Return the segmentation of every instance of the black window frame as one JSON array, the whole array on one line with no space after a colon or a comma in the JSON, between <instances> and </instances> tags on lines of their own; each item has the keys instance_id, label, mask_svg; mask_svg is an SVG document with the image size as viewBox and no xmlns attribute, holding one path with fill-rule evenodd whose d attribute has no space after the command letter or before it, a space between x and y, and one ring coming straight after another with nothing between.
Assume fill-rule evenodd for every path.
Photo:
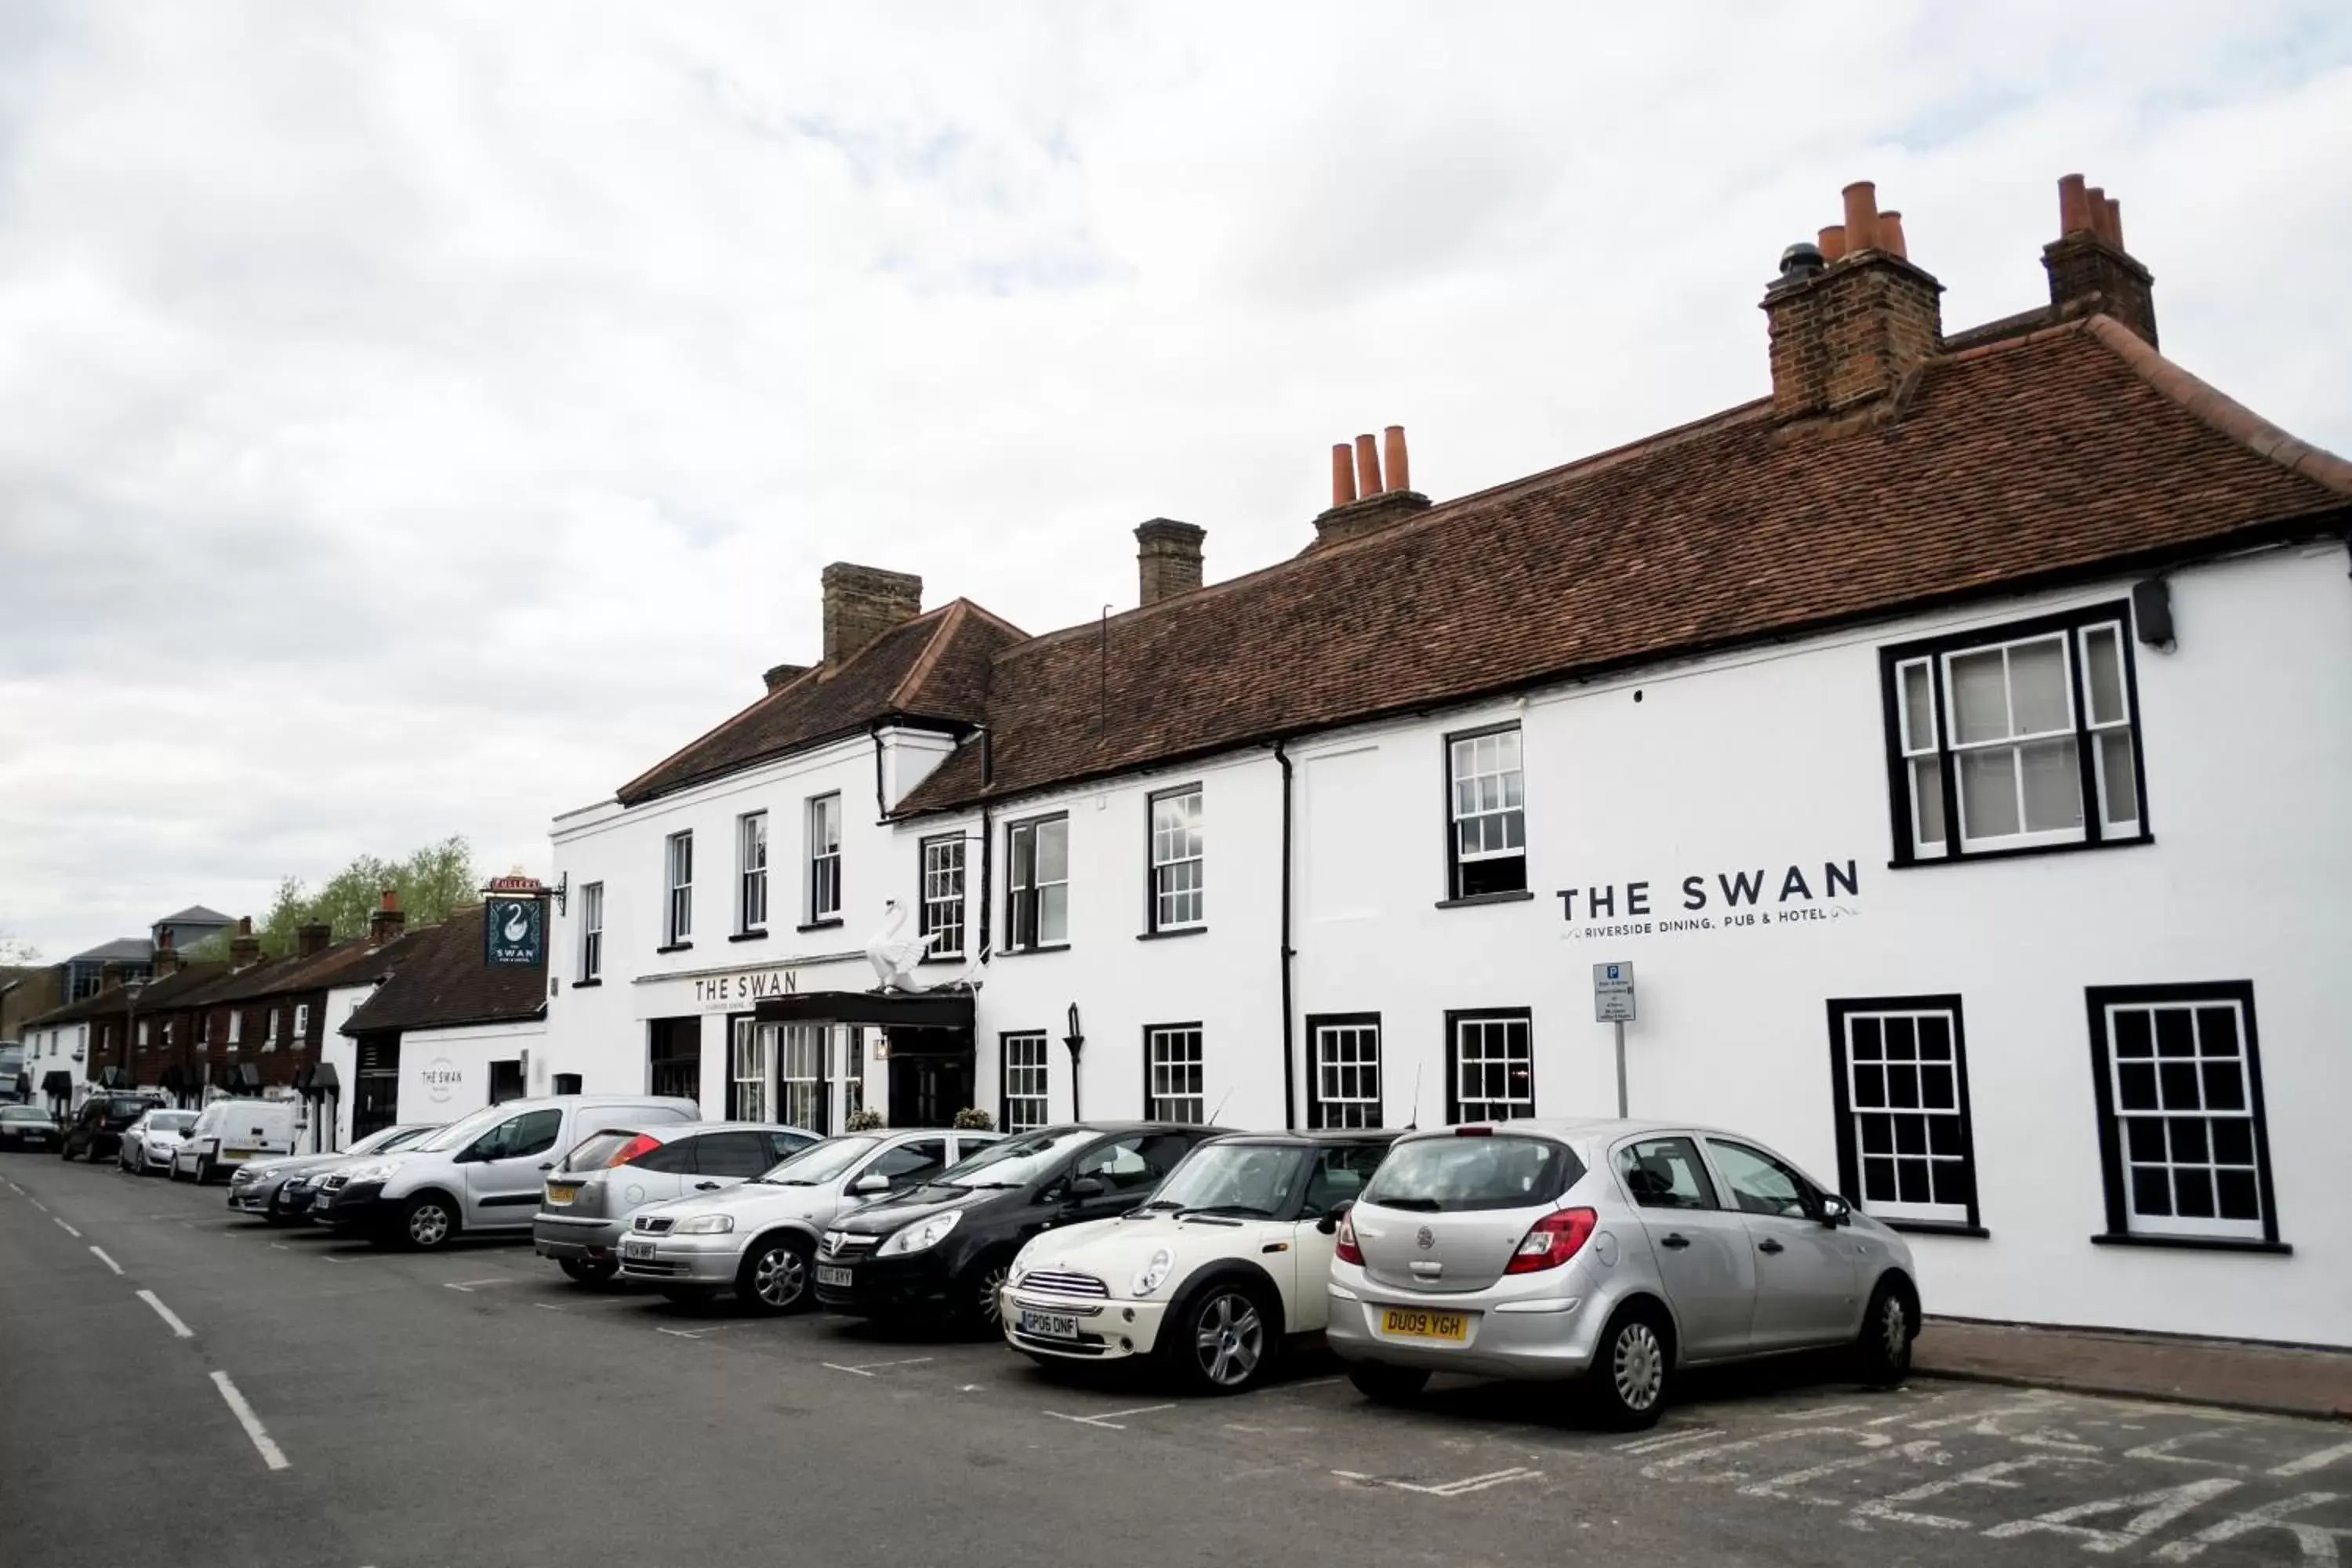
<instances>
[{"instance_id":1,"label":"black window frame","mask_svg":"<svg viewBox=\"0 0 2352 1568\"><path fill-rule=\"evenodd\" d=\"M1385 1098L1385 1036L1381 1014L1376 1011L1310 1015L1304 1019L1307 1047L1307 1127L1311 1130L1327 1129L1328 1105L1321 1092L1320 1032L1326 1028L1368 1028L1372 1031L1374 1054L1371 1068L1377 1088L1370 1102L1375 1118L1366 1124L1346 1123L1331 1130L1354 1131L1384 1131ZM1359 1100L1341 1100L1342 1105L1364 1103Z\"/></svg>"},{"instance_id":2,"label":"black window frame","mask_svg":"<svg viewBox=\"0 0 2352 1568\"><path fill-rule=\"evenodd\" d=\"M999 1110L997 1126L1010 1137L1052 1125L1051 1113L1052 1041L1048 1031L1041 1029L1000 1031L999 1038ZM1013 1097L1009 1092L1012 1044L1016 1041L1039 1044L1045 1053L1041 1069L1045 1075L1044 1095ZM1044 1109L1040 1121L1033 1124L1016 1125L1009 1107L1015 1097L1026 1101L1042 1100Z\"/></svg>"},{"instance_id":3,"label":"black window frame","mask_svg":"<svg viewBox=\"0 0 2352 1568\"><path fill-rule=\"evenodd\" d=\"M1957 993L1891 996L1833 998L1826 1002L1840 1195L1855 1209L1896 1231L1980 1237L1990 1236L1982 1225L1980 1187L1975 1153L1962 996ZM1942 1013L1949 1016L1960 1150L1966 1185L1965 1223L1891 1216L1874 1212L1863 1199L1861 1157L1849 1069L1850 1020L1855 1015Z\"/></svg>"},{"instance_id":4,"label":"black window frame","mask_svg":"<svg viewBox=\"0 0 2352 1568\"><path fill-rule=\"evenodd\" d=\"M1144 853L1146 909L1145 933L1152 936L1187 934L1207 931L1205 885L1205 784L1197 781L1148 792L1144 806ZM1160 802L1192 796L1201 799L1200 816L1202 849L1196 862L1160 862L1156 854L1156 817ZM1160 918L1161 872L1179 863L1197 863L1201 868L1200 884L1193 889L1201 902L1201 918L1192 921L1163 923Z\"/></svg>"},{"instance_id":5,"label":"black window frame","mask_svg":"<svg viewBox=\"0 0 2352 1568\"><path fill-rule=\"evenodd\" d=\"M2127 597L1880 647L1879 656L1882 692L1882 742L1885 758L1893 868L2132 847L2154 842L2147 792L2142 705L2137 682L2136 625ZM1957 756L1951 746L1950 693L1943 671L1947 656L2055 634L2064 636L2083 823L2081 840L1963 849ZM2120 625L2119 656L2133 758L2133 785L2137 810L2137 832L2117 836L2105 829L2082 652L2084 630L2111 622ZM1898 672L1904 664L1928 659L1945 835L1942 853L1920 853L1912 816L1909 768L1903 743L1903 694Z\"/></svg>"},{"instance_id":6,"label":"black window frame","mask_svg":"<svg viewBox=\"0 0 2352 1568\"><path fill-rule=\"evenodd\" d=\"M1526 1026L1528 1044L1528 1108L1524 1116L1506 1119L1511 1121L1533 1118L1539 1114L1535 1070L1536 1058L1531 1006L1450 1009L1445 1012L1444 1065L1447 1124L1463 1123L1459 1089L1461 1026L1467 1023L1518 1022Z\"/></svg>"},{"instance_id":7,"label":"black window frame","mask_svg":"<svg viewBox=\"0 0 2352 1568\"><path fill-rule=\"evenodd\" d=\"M1013 953L1059 951L1069 946L1067 928L1068 915L1066 905L1066 929L1062 941L1050 942L1040 941L1040 885L1036 879L1035 834L1041 826L1056 822L1064 823L1066 873L1061 886L1069 888L1068 814L1067 810L1042 814L1005 824L1005 952ZM1031 837L1031 882L1025 889L1015 882L1016 838L1024 833ZM1024 911L1027 916L1027 942L1023 942Z\"/></svg>"},{"instance_id":8,"label":"black window frame","mask_svg":"<svg viewBox=\"0 0 2352 1568\"><path fill-rule=\"evenodd\" d=\"M2280 1240L2259 1049L2259 1031L2252 981L2234 980L2093 986L2084 990L2106 1226L2105 1231L2090 1238L2096 1244L2287 1254L2293 1247ZM2263 1235L2262 1238L2132 1232L2121 1121L2114 1103L2108 1052L2108 1010L2117 1006L2200 1004L2234 1004L2240 1010L2242 1045Z\"/></svg>"},{"instance_id":9,"label":"black window frame","mask_svg":"<svg viewBox=\"0 0 2352 1568\"><path fill-rule=\"evenodd\" d=\"M1150 1121L1190 1126L1208 1126L1212 1111L1207 1099L1206 1032L1203 1020L1196 1019L1189 1021L1160 1022L1144 1025L1142 1031L1142 1119ZM1197 1054L1191 1065L1200 1073L1200 1085L1196 1093L1181 1093L1160 1096L1154 1091L1154 1036L1189 1034L1192 1037ZM1155 1104L1160 1100L1199 1100L1201 1110L1198 1122L1188 1122L1176 1116L1160 1114Z\"/></svg>"},{"instance_id":10,"label":"black window frame","mask_svg":"<svg viewBox=\"0 0 2352 1568\"><path fill-rule=\"evenodd\" d=\"M1444 857L1446 878L1442 906L1486 902L1523 900L1533 899L1527 827L1530 814L1526 796L1526 734L1523 721L1517 718L1448 732L1443 736L1440 751ZM1520 875L1518 887L1465 891L1458 821L1455 813L1454 784L1452 758L1455 743L1511 732L1519 736L1522 840L1518 856Z\"/></svg>"},{"instance_id":11,"label":"black window frame","mask_svg":"<svg viewBox=\"0 0 2352 1568\"><path fill-rule=\"evenodd\" d=\"M948 928L944 922L934 923L929 882L932 874L929 860L933 849L952 847L955 856L954 873L958 889L953 898L955 944L951 947L941 942L926 949L926 959L960 959L964 956L969 937L969 894L967 836L959 832L925 837L919 840L918 856L917 935L926 939Z\"/></svg>"}]
</instances>

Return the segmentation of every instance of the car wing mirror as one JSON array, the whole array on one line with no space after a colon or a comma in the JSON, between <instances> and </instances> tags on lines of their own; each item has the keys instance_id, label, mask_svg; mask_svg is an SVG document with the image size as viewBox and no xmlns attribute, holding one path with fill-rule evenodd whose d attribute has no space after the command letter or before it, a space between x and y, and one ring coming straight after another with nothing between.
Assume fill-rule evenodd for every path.
<instances>
[{"instance_id":1,"label":"car wing mirror","mask_svg":"<svg viewBox=\"0 0 2352 1568\"><path fill-rule=\"evenodd\" d=\"M1335 1234L1339 1223L1352 1205L1352 1200L1341 1200L1319 1216L1316 1223L1316 1228L1319 1233L1327 1236Z\"/></svg>"},{"instance_id":2,"label":"car wing mirror","mask_svg":"<svg viewBox=\"0 0 2352 1568\"><path fill-rule=\"evenodd\" d=\"M1064 1190L1065 1201L1081 1202L1101 1197L1108 1192L1108 1186L1100 1177L1082 1176L1071 1180Z\"/></svg>"},{"instance_id":3,"label":"car wing mirror","mask_svg":"<svg viewBox=\"0 0 2352 1568\"><path fill-rule=\"evenodd\" d=\"M1833 1194L1824 1194L1820 1201L1820 1218L1824 1226L1833 1227L1849 1225L1852 1217L1851 1207L1843 1197Z\"/></svg>"},{"instance_id":4,"label":"car wing mirror","mask_svg":"<svg viewBox=\"0 0 2352 1568\"><path fill-rule=\"evenodd\" d=\"M868 1173L859 1176L851 1184L849 1190L852 1194L868 1195L885 1193L890 1190L890 1183L887 1177L878 1173Z\"/></svg>"}]
</instances>

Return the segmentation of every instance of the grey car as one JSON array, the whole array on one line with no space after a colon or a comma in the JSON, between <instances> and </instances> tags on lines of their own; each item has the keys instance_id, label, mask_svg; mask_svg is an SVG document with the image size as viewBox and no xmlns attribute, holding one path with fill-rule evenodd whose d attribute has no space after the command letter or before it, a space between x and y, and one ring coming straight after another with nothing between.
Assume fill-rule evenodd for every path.
<instances>
[{"instance_id":1,"label":"grey car","mask_svg":"<svg viewBox=\"0 0 2352 1568\"><path fill-rule=\"evenodd\" d=\"M698 1194L641 1209L622 1245L620 1266L624 1278L655 1284L675 1300L707 1298L730 1291L754 1312L778 1313L803 1309L812 1303L810 1268L821 1235L836 1215L867 1202L919 1185L1003 1138L995 1131L929 1130L853 1133L824 1140L743 1185L723 1193Z\"/></svg>"},{"instance_id":2,"label":"grey car","mask_svg":"<svg viewBox=\"0 0 2352 1568\"><path fill-rule=\"evenodd\" d=\"M1388 1403L1412 1397L1435 1371L1517 1379L1581 1379L1594 1413L1608 1424L1635 1428L1656 1421L1676 1373L1689 1366L1843 1346L1866 1381L1894 1382L1906 1372L1921 1309L1908 1246L1753 1138L1719 1130L1658 1121L1525 1120L1419 1132L1399 1140L1356 1204L1338 1221L1327 1339L1362 1393Z\"/></svg>"},{"instance_id":3,"label":"grey car","mask_svg":"<svg viewBox=\"0 0 2352 1568\"><path fill-rule=\"evenodd\" d=\"M545 1179L543 1199L532 1226L536 1252L557 1262L568 1278L580 1284L600 1284L619 1271L619 1242L639 1208L685 1195L714 1194L750 1180L819 1141L818 1134L793 1127L740 1121L651 1124L643 1129L598 1131L583 1140Z\"/></svg>"},{"instance_id":4,"label":"grey car","mask_svg":"<svg viewBox=\"0 0 2352 1568\"><path fill-rule=\"evenodd\" d=\"M232 1173L226 1205L232 1211L261 1216L274 1226L299 1222L308 1204L292 1201L309 1191L311 1183L343 1162L369 1154L393 1152L413 1143L436 1129L439 1123L400 1124L376 1131L341 1151L287 1156L239 1164Z\"/></svg>"}]
</instances>

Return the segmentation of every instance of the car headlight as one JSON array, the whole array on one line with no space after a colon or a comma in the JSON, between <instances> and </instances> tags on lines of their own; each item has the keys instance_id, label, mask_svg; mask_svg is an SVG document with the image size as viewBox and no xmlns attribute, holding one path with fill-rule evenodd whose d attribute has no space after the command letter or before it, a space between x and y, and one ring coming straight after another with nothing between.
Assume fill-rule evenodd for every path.
<instances>
[{"instance_id":1,"label":"car headlight","mask_svg":"<svg viewBox=\"0 0 2352 1568\"><path fill-rule=\"evenodd\" d=\"M686 1219L675 1225L673 1233L679 1235L708 1235L730 1233L734 1227L733 1216L726 1215L705 1215Z\"/></svg>"},{"instance_id":2,"label":"car headlight","mask_svg":"<svg viewBox=\"0 0 2352 1568\"><path fill-rule=\"evenodd\" d=\"M383 1180L389 1176L395 1167L393 1163L385 1162L365 1163L351 1168L343 1173L348 1183L360 1183Z\"/></svg>"},{"instance_id":3,"label":"car headlight","mask_svg":"<svg viewBox=\"0 0 2352 1568\"><path fill-rule=\"evenodd\" d=\"M1166 1247L1155 1251L1143 1268L1135 1277L1132 1282L1132 1293L1138 1296L1148 1296L1157 1289L1166 1279L1174 1263L1172 1252Z\"/></svg>"},{"instance_id":4,"label":"car headlight","mask_svg":"<svg viewBox=\"0 0 2352 1568\"><path fill-rule=\"evenodd\" d=\"M878 1250L879 1256L899 1256L929 1249L950 1233L961 1220L961 1209L948 1211L911 1224L892 1234Z\"/></svg>"}]
</instances>

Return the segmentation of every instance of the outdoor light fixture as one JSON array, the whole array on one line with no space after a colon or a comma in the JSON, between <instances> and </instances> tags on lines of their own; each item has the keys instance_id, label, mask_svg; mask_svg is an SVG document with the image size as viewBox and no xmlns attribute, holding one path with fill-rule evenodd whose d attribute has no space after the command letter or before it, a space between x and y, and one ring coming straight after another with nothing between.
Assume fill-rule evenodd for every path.
<instances>
[{"instance_id":1,"label":"outdoor light fixture","mask_svg":"<svg viewBox=\"0 0 2352 1568\"><path fill-rule=\"evenodd\" d=\"M1078 1064L1085 1040L1082 1030L1079 1007L1074 1001L1066 1010L1066 1033L1064 1038L1072 1063L1072 1115L1074 1121L1081 1120L1078 1087L1079 1083Z\"/></svg>"}]
</instances>

